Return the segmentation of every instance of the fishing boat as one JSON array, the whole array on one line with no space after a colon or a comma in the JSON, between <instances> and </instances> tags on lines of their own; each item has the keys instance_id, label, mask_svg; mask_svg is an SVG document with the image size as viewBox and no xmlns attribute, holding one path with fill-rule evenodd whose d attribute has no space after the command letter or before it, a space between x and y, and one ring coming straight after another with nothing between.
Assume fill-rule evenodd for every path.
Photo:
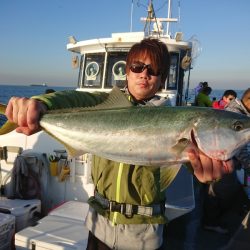
<instances>
[{"instance_id":1,"label":"fishing boat","mask_svg":"<svg viewBox=\"0 0 250 250\"><path fill-rule=\"evenodd\" d=\"M89 196L93 194L93 184L91 178L91 154L85 154L76 158L69 159L64 146L43 131L27 137L14 131L0 137L0 146L1 166L0 181L1 187L0 210L0 249L8 249L14 244L17 249L85 249L87 242L88 230L82 225L88 209L87 201ZM178 18L171 18L171 1L168 1L168 7L167 18L157 18L154 10L153 1L149 2L147 16L141 19L144 23L144 31L140 32L114 33L108 38L102 38L80 41L71 36L67 45L67 50L74 54L72 60L72 65L79 68L79 73L77 91L110 91L115 85L122 89L126 84L125 69L125 62L127 53L132 45L147 37L157 38L167 45L171 56L171 63L169 76L159 94L166 97L173 106L186 104L191 66L192 42L183 40L183 33L177 31L174 35L170 34L170 25L174 22L178 22ZM183 168L167 192L166 214L170 220L191 211L194 206L193 198L192 177ZM176 188L181 184L184 188ZM16 238L13 243L13 234Z\"/></svg>"}]
</instances>

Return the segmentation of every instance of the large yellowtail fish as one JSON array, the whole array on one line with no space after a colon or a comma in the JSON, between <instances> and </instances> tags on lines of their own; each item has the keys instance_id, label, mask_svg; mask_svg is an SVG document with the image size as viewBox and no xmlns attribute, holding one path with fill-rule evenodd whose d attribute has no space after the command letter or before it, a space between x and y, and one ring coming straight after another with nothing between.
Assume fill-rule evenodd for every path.
<instances>
[{"instance_id":1,"label":"large yellowtail fish","mask_svg":"<svg viewBox=\"0 0 250 250\"><path fill-rule=\"evenodd\" d=\"M91 108L76 108L50 111L42 116L40 123L41 128L53 137L65 145L69 155L74 156L86 153L91 153L112 160L132 164L155 166L164 166L181 163L188 161L186 151L191 147L197 147L209 157L220 160L227 160L233 157L250 139L250 118L240 114L222 110L217 110L210 108L188 107L165 107L161 106L157 107L148 106L140 107L131 107L131 103L127 99L118 89L114 89L110 94L106 102ZM0 134L4 134L14 129L17 125L7 122L0 130ZM1 106L2 113L5 107Z\"/></svg>"}]
</instances>

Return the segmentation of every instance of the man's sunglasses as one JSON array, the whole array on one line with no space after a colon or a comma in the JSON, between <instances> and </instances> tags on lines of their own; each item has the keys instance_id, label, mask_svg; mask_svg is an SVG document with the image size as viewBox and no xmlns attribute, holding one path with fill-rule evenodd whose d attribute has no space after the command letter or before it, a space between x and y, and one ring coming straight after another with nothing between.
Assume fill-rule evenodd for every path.
<instances>
[{"instance_id":1,"label":"man's sunglasses","mask_svg":"<svg viewBox=\"0 0 250 250\"><path fill-rule=\"evenodd\" d=\"M160 74L160 72L155 72L152 68L150 64L138 63L134 63L130 66L130 70L134 73L142 73L146 68L148 73L148 74L154 76L159 76Z\"/></svg>"}]
</instances>

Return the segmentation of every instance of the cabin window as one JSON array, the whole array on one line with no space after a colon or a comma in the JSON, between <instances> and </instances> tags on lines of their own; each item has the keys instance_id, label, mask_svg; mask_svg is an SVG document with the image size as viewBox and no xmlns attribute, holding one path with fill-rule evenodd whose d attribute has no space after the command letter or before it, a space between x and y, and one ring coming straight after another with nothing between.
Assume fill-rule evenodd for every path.
<instances>
[{"instance_id":1,"label":"cabin window","mask_svg":"<svg viewBox=\"0 0 250 250\"><path fill-rule=\"evenodd\" d=\"M125 72L126 60L127 52L109 52L107 60L107 70L106 75L105 88L111 88L115 86L119 86L117 87L122 88L125 86L126 82L126 70Z\"/></svg>"},{"instance_id":2,"label":"cabin window","mask_svg":"<svg viewBox=\"0 0 250 250\"><path fill-rule=\"evenodd\" d=\"M105 53L101 53L99 54L86 54L85 59L84 67L83 72L83 87L87 87L100 88L102 84L102 79L104 64Z\"/></svg>"},{"instance_id":3,"label":"cabin window","mask_svg":"<svg viewBox=\"0 0 250 250\"><path fill-rule=\"evenodd\" d=\"M177 53L171 53L171 62L170 66L169 75L167 81L167 89L174 90L176 90L177 89L178 75L179 56L179 54Z\"/></svg>"}]
</instances>

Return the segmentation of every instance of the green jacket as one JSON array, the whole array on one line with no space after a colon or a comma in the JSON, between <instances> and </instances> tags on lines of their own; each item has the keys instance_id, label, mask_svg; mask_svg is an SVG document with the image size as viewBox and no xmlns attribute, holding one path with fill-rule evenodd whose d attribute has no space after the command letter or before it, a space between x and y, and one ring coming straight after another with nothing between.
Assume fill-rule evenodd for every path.
<instances>
[{"instance_id":1,"label":"green jacket","mask_svg":"<svg viewBox=\"0 0 250 250\"><path fill-rule=\"evenodd\" d=\"M212 107L212 102L209 97L209 96L203 93L199 93L196 98L196 106L207 107Z\"/></svg>"},{"instance_id":2,"label":"green jacket","mask_svg":"<svg viewBox=\"0 0 250 250\"><path fill-rule=\"evenodd\" d=\"M136 205L148 205L161 203L165 203L165 190L176 176L179 170L179 167L167 168L162 168L124 164L105 159L94 155L92 163L92 178L95 186L95 190L104 197L109 200L115 201L120 203L124 203ZM89 106L93 106L102 102L107 98L108 94L98 92L92 94L84 92L72 91L63 91L32 97L35 99L43 101L47 105L49 109L67 108L72 107ZM91 197L89 200L89 204L99 213L111 220L115 224L140 224L144 223L161 224L166 223L167 219L164 214L150 217L141 215L135 215L131 218L128 218L121 213L104 210L95 198Z\"/></svg>"}]
</instances>

